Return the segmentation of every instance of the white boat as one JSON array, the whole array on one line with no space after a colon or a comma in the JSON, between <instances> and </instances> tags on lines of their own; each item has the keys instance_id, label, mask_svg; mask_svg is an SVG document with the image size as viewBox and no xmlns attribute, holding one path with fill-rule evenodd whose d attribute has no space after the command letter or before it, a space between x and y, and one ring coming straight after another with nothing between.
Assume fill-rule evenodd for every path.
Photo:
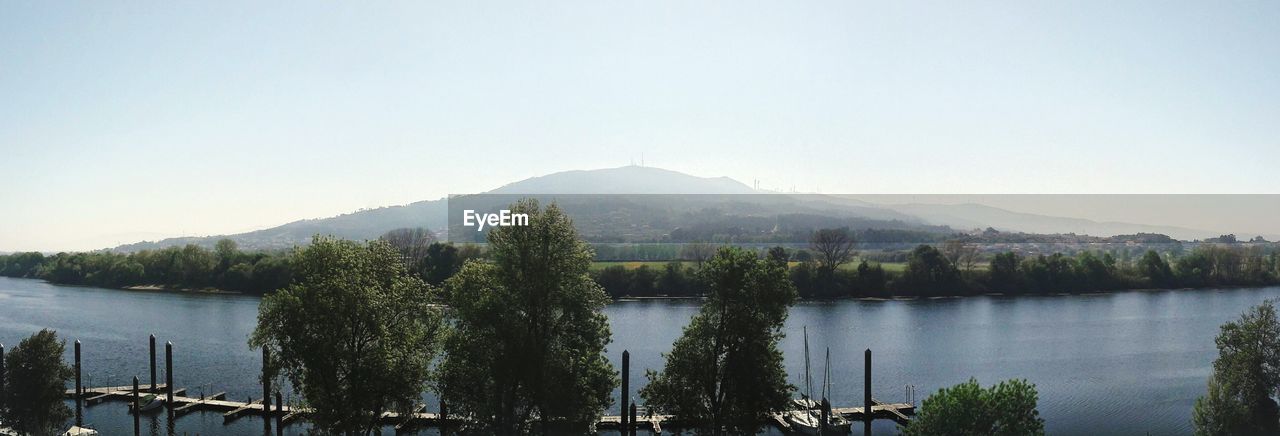
<instances>
[{"instance_id":1,"label":"white boat","mask_svg":"<svg viewBox=\"0 0 1280 436\"><path fill-rule=\"evenodd\" d=\"M792 432L809 435L815 435L819 433L818 428L820 417L812 410L793 410L785 414L784 418L791 427Z\"/></svg>"},{"instance_id":2,"label":"white boat","mask_svg":"<svg viewBox=\"0 0 1280 436\"><path fill-rule=\"evenodd\" d=\"M823 401L815 401L812 396L812 383L810 359L806 328L804 329L805 359L806 368L804 384L806 389L800 398L791 400L796 410L789 411L783 415L784 420L790 425L793 432L804 434L819 434L820 424L827 433L843 434L851 432L851 422L843 416L826 411L828 416L827 421L823 424L822 419L823 409L830 407L826 399L831 393L830 366L830 352L828 347L826 354L826 364L822 395Z\"/></svg>"},{"instance_id":3,"label":"white boat","mask_svg":"<svg viewBox=\"0 0 1280 436\"><path fill-rule=\"evenodd\" d=\"M149 412L161 408L164 404L164 399L154 394L148 394L139 399L139 411L144 412Z\"/></svg>"},{"instance_id":4,"label":"white boat","mask_svg":"<svg viewBox=\"0 0 1280 436\"><path fill-rule=\"evenodd\" d=\"M61 435L63 436L88 436L99 435L99 432L90 428L83 427L77 426L73 426Z\"/></svg>"}]
</instances>

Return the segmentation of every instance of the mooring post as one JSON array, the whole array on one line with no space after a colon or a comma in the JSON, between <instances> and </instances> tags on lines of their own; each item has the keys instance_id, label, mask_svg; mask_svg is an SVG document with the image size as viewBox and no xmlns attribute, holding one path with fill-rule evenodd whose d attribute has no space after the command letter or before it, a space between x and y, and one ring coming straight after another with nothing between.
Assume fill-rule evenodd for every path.
<instances>
[{"instance_id":1,"label":"mooring post","mask_svg":"<svg viewBox=\"0 0 1280 436\"><path fill-rule=\"evenodd\" d=\"M152 334L149 339L150 375L150 381L151 385L150 392L154 393L157 392L157 373L156 350L156 340L154 334Z\"/></svg>"},{"instance_id":2,"label":"mooring post","mask_svg":"<svg viewBox=\"0 0 1280 436\"><path fill-rule=\"evenodd\" d=\"M441 397L440 401L439 424L440 429L440 433L442 436L448 434L448 410L447 403Z\"/></svg>"},{"instance_id":3,"label":"mooring post","mask_svg":"<svg viewBox=\"0 0 1280 436\"><path fill-rule=\"evenodd\" d=\"M134 432L134 436L140 436L140 414L141 416L140 405L139 380L137 376L133 376L132 404Z\"/></svg>"},{"instance_id":4,"label":"mooring post","mask_svg":"<svg viewBox=\"0 0 1280 436\"><path fill-rule=\"evenodd\" d=\"M0 342L0 410L4 410L4 397L6 378L5 355L4 345Z\"/></svg>"},{"instance_id":5,"label":"mooring post","mask_svg":"<svg viewBox=\"0 0 1280 436\"><path fill-rule=\"evenodd\" d=\"M623 434L627 434L628 429L631 429L628 425L629 421L628 417L629 405L629 351L624 350L622 354L621 393L620 397L621 403L620 424Z\"/></svg>"},{"instance_id":6,"label":"mooring post","mask_svg":"<svg viewBox=\"0 0 1280 436\"><path fill-rule=\"evenodd\" d=\"M165 348L165 355L166 369L165 373L166 389L166 405L171 411L173 407L173 399L174 385L173 370L172 347L171 341L167 341Z\"/></svg>"},{"instance_id":7,"label":"mooring post","mask_svg":"<svg viewBox=\"0 0 1280 436\"><path fill-rule=\"evenodd\" d=\"M628 427L625 434L631 436L635 436L637 432L637 428L634 424L637 419L637 405L633 403L630 406L630 420L629 420L632 425Z\"/></svg>"},{"instance_id":8,"label":"mooring post","mask_svg":"<svg viewBox=\"0 0 1280 436\"><path fill-rule=\"evenodd\" d=\"M872 396L871 391L872 375L872 351L868 348L865 353L864 388L864 435L871 436L873 415L872 410Z\"/></svg>"},{"instance_id":9,"label":"mooring post","mask_svg":"<svg viewBox=\"0 0 1280 436\"><path fill-rule=\"evenodd\" d=\"M264 346L262 348L262 368L261 379L263 390L263 397L262 401L263 409L264 435L270 436L271 432L271 382L268 374L268 369L270 362L270 354L268 348Z\"/></svg>"},{"instance_id":10,"label":"mooring post","mask_svg":"<svg viewBox=\"0 0 1280 436\"><path fill-rule=\"evenodd\" d=\"M276 407L276 436L283 436L283 405L282 394L278 392L275 393Z\"/></svg>"},{"instance_id":11,"label":"mooring post","mask_svg":"<svg viewBox=\"0 0 1280 436\"><path fill-rule=\"evenodd\" d=\"M81 342L77 339L74 344L74 353L75 389L74 395L76 403L76 426L83 426L82 415L82 402L81 398L83 393L82 378L81 351Z\"/></svg>"}]
</instances>

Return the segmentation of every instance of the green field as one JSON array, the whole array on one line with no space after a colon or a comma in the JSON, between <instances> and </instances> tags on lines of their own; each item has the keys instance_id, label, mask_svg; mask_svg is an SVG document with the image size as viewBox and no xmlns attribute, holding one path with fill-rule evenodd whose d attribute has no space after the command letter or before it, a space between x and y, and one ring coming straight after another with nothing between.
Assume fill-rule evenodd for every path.
<instances>
[{"instance_id":1,"label":"green field","mask_svg":"<svg viewBox=\"0 0 1280 436\"><path fill-rule=\"evenodd\" d=\"M608 267L621 265L629 270L638 268L641 266L647 266L653 269L661 269L670 261L596 261L592 263L591 271L598 271ZM880 263L883 269L890 272L902 272L905 268L907 263ZM856 260L841 266L841 270L855 270L860 261ZM680 261L685 267L693 267L697 263L693 261ZM791 266L797 266L798 262L790 262Z\"/></svg>"}]
</instances>

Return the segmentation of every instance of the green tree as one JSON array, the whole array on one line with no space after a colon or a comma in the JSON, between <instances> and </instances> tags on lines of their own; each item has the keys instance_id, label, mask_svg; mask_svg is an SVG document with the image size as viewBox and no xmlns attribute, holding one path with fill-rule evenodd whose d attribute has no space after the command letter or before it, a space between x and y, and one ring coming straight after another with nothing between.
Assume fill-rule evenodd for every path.
<instances>
[{"instance_id":1,"label":"green tree","mask_svg":"<svg viewBox=\"0 0 1280 436\"><path fill-rule=\"evenodd\" d=\"M322 431L338 434L367 434L377 428L379 416L386 410L410 411L427 386L430 363L433 357L441 324L439 310L431 305L433 290L420 279L409 275L397 251L384 241L374 241L366 244L318 237L307 247L294 254L295 283L262 299L257 327L250 338L251 347L266 347L273 356L269 374L286 376L310 408L310 420Z\"/></svg>"},{"instance_id":2,"label":"green tree","mask_svg":"<svg viewBox=\"0 0 1280 436\"><path fill-rule=\"evenodd\" d=\"M1005 291L1013 291L1018 289L1020 275L1019 277L1018 265L1020 260L1016 253L1012 252L1003 252L995 255L990 262L988 281L988 285L991 289Z\"/></svg>"},{"instance_id":3,"label":"green tree","mask_svg":"<svg viewBox=\"0 0 1280 436\"><path fill-rule=\"evenodd\" d=\"M1280 387L1280 326L1273 303L1269 300L1246 311L1239 320L1224 324L1216 340L1219 355L1214 364L1214 371L1208 395L1199 399L1194 410L1193 420L1198 434L1274 435L1280 432L1280 409L1273 397ZM1227 412L1222 409L1235 406L1240 413Z\"/></svg>"},{"instance_id":4,"label":"green tree","mask_svg":"<svg viewBox=\"0 0 1280 436\"><path fill-rule=\"evenodd\" d=\"M1158 287L1170 287L1174 285L1175 281L1173 273L1171 268L1158 253L1153 250L1148 250L1138 262L1138 269L1141 275L1146 277L1151 286Z\"/></svg>"},{"instance_id":5,"label":"green tree","mask_svg":"<svg viewBox=\"0 0 1280 436\"><path fill-rule=\"evenodd\" d=\"M1227 391L1214 377L1210 376L1207 385L1207 394L1197 399L1193 409L1193 423L1194 433L1198 436L1221 436L1247 434L1243 426L1248 420L1241 402Z\"/></svg>"},{"instance_id":6,"label":"green tree","mask_svg":"<svg viewBox=\"0 0 1280 436\"><path fill-rule=\"evenodd\" d=\"M932 246L923 244L916 247L908 256L908 263L902 275L900 285L907 290L919 292L926 295L958 294L964 288L958 269L939 250Z\"/></svg>"},{"instance_id":7,"label":"green tree","mask_svg":"<svg viewBox=\"0 0 1280 436\"><path fill-rule=\"evenodd\" d=\"M72 369L61 360L66 343L58 339L56 332L44 329L23 340L5 356L7 371L3 407L0 411L0 421L20 434L43 435L54 435L72 414L63 401L65 384L74 374Z\"/></svg>"},{"instance_id":8,"label":"green tree","mask_svg":"<svg viewBox=\"0 0 1280 436\"><path fill-rule=\"evenodd\" d=\"M904 428L903 434L910 436L922 435L937 436L977 436L981 435L1008 436L1044 435L1044 423L1037 410L1038 394L1034 385L1018 379L1003 381L989 388L982 388L973 378L966 382L949 388L944 388L924 400L917 415L908 426Z\"/></svg>"},{"instance_id":9,"label":"green tree","mask_svg":"<svg viewBox=\"0 0 1280 436\"><path fill-rule=\"evenodd\" d=\"M522 200L510 208L513 213L529 215L528 225L500 227L488 232L490 262L469 261L446 283L451 329L445 342L446 354L439 366L438 390L451 411L474 418L470 423L477 432L507 434L585 431L611 402L610 394L619 378L604 354L606 345L611 341L607 320L602 311L609 298L588 274L593 255L590 247L578 238L569 218L554 203L542 210L535 200Z\"/></svg>"},{"instance_id":10,"label":"green tree","mask_svg":"<svg viewBox=\"0 0 1280 436\"><path fill-rule=\"evenodd\" d=\"M760 260L755 253L734 247L721 249L699 272L709 289L706 301L665 356L666 362L662 372L647 371L649 384L639 392L652 412L671 414L698 425L704 433L754 434L769 414L786 408L794 387L787 383L783 357L777 346L790 305L795 301L797 294L788 276L786 261L775 256Z\"/></svg>"}]
</instances>

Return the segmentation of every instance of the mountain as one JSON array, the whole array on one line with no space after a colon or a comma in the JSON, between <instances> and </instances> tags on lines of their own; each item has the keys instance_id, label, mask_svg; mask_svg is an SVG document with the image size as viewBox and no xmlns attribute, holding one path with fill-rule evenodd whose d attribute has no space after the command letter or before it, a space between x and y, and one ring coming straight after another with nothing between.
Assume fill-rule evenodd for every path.
<instances>
[{"instance_id":1,"label":"mountain","mask_svg":"<svg viewBox=\"0 0 1280 436\"><path fill-rule=\"evenodd\" d=\"M360 211L326 218L301 220L270 228L240 234L169 238L151 242L141 242L118 246L112 250L126 252L190 244L211 247L220 239L231 239L244 249L285 249L308 243L314 234L322 234L357 240L375 239L388 231L399 228L425 227L436 232L447 228L447 199L440 199ZM753 188L727 177L705 178L653 167L625 166L616 168L566 171L527 179L502 186L486 194L754 194Z\"/></svg>"},{"instance_id":2,"label":"mountain","mask_svg":"<svg viewBox=\"0 0 1280 436\"><path fill-rule=\"evenodd\" d=\"M1176 239L1187 240L1201 239L1217 236L1222 233L1180 227L1151 225L1117 222L1102 222L1085 219L1050 216L1017 212L979 204L965 203L963 204L898 204L880 205L882 207L916 217L930 224L948 226L959 229L978 229L990 227L1003 231L1046 234L1051 233L1071 233L1104 237L1142 233L1151 233L1168 235Z\"/></svg>"},{"instance_id":3,"label":"mountain","mask_svg":"<svg viewBox=\"0 0 1280 436\"><path fill-rule=\"evenodd\" d=\"M1138 233L1162 233L1181 239L1199 239L1217 235L1213 232L1173 227L1097 221L1022 213L978 204L884 204L846 196L762 193L728 177L699 177L660 168L635 166L602 169L565 171L511 183L485 193L493 195L454 197L455 206L468 201L478 201L475 211L499 208L527 194L555 201L571 214L584 237L594 241L669 240L679 235L690 237L732 229L757 236L769 233L803 235L812 227L846 226L861 229L879 229L936 234L952 233L954 229L976 229L992 227L1002 231L1033 233L1071 233L1104 237ZM316 233L358 240L373 239L396 228L426 227L441 234L450 228L447 218L449 200L441 199L361 211L326 218L302 220L266 229L231 235L174 238L118 246L114 250L126 252L188 244L212 247L220 238L234 239L243 249L285 249L308 243ZM594 198L590 194L644 194Z\"/></svg>"},{"instance_id":4,"label":"mountain","mask_svg":"<svg viewBox=\"0 0 1280 436\"><path fill-rule=\"evenodd\" d=\"M565 171L544 176L531 178L509 184L487 192L487 194L753 194L759 193L747 185L727 177L705 178L653 167L625 166L611 169Z\"/></svg>"}]
</instances>

